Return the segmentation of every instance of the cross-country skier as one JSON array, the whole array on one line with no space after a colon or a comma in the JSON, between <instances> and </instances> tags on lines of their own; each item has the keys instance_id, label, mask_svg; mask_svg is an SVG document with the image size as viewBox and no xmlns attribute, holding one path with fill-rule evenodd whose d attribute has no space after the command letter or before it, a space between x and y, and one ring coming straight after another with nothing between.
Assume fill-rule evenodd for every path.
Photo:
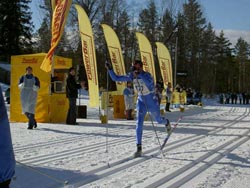
<instances>
[{"instance_id":1,"label":"cross-country skier","mask_svg":"<svg viewBox=\"0 0 250 188\"><path fill-rule=\"evenodd\" d=\"M136 134L136 138L137 150L134 155L134 157L140 157L142 154L142 140L143 126L144 118L147 112L147 111L151 113L152 117L160 124L164 124L169 132L171 129L169 122L169 120L165 118L160 116L160 109L158 101L154 91L155 87L153 79L150 73L143 71L143 65L141 61L137 60L133 63L132 71L126 75L116 75L112 68L111 64L107 63L106 62L106 67L108 70L110 76L113 81L133 81L133 84L135 89L138 93L137 106L136 104L137 112Z\"/></svg>"}]
</instances>

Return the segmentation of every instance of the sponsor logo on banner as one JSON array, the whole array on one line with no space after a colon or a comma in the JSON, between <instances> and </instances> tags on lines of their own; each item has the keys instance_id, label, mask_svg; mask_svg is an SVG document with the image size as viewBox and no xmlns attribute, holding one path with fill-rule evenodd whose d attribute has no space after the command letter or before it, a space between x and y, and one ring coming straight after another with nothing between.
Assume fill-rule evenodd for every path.
<instances>
[{"instance_id":1,"label":"sponsor logo on banner","mask_svg":"<svg viewBox=\"0 0 250 188\"><path fill-rule=\"evenodd\" d=\"M55 8L55 7L59 2L59 0L52 0L51 2L53 12ZM62 0L60 0L60 1L61 1Z\"/></svg>"},{"instance_id":2,"label":"sponsor logo on banner","mask_svg":"<svg viewBox=\"0 0 250 188\"><path fill-rule=\"evenodd\" d=\"M93 69L91 68L92 64L91 62L95 62L94 57L94 49L92 48L94 45L92 41L93 41L92 37L87 35L83 33L81 33L83 37L82 38L82 50L84 62L85 67L87 75L88 80L90 80L97 84L97 80L95 76L95 72L97 71L95 66L93 66Z\"/></svg>"},{"instance_id":3,"label":"sponsor logo on banner","mask_svg":"<svg viewBox=\"0 0 250 188\"><path fill-rule=\"evenodd\" d=\"M36 58L23 58L22 61L22 63L27 64L25 63L30 64L34 64L38 63L38 59Z\"/></svg>"},{"instance_id":4,"label":"sponsor logo on banner","mask_svg":"<svg viewBox=\"0 0 250 188\"><path fill-rule=\"evenodd\" d=\"M57 59L56 63L57 65L61 65L65 66L66 64L66 62L62 59Z\"/></svg>"},{"instance_id":5,"label":"sponsor logo on banner","mask_svg":"<svg viewBox=\"0 0 250 188\"><path fill-rule=\"evenodd\" d=\"M151 62L151 54L147 52L141 52L143 67L144 71L149 72L151 75L153 72L154 71L150 70L149 66L149 62Z\"/></svg>"},{"instance_id":6,"label":"sponsor logo on banner","mask_svg":"<svg viewBox=\"0 0 250 188\"><path fill-rule=\"evenodd\" d=\"M62 1L58 2L58 8L55 9L56 12L54 13L55 15L53 17L52 34L51 45L52 49L48 52L48 55L47 55L50 61L50 65L52 62L52 57L54 53L56 45L59 41L63 31L62 27L65 20L65 11L68 3L62 3Z\"/></svg>"},{"instance_id":7,"label":"sponsor logo on banner","mask_svg":"<svg viewBox=\"0 0 250 188\"><path fill-rule=\"evenodd\" d=\"M89 93L89 104L91 107L95 107L99 106L99 88L98 84L97 67L95 49L94 41L94 37L91 24L88 16L84 9L79 5L75 4L75 7L77 11L78 15L78 21L80 36L81 37L82 51L83 61L86 73L87 81L88 79Z\"/></svg>"},{"instance_id":8,"label":"sponsor logo on banner","mask_svg":"<svg viewBox=\"0 0 250 188\"><path fill-rule=\"evenodd\" d=\"M50 49L42 63L43 64L39 67L43 70L47 72L51 71L52 63L52 58L55 51L55 49L58 44L63 33L64 26L66 22L66 18L68 14L68 13L72 0L59 0L58 2L57 0L56 4L52 19L52 25L51 23L52 29L51 47ZM55 2L52 1L52 3L55 3Z\"/></svg>"},{"instance_id":9,"label":"sponsor logo on banner","mask_svg":"<svg viewBox=\"0 0 250 188\"><path fill-rule=\"evenodd\" d=\"M166 85L169 81L167 75L168 75L167 71L167 67L166 66L169 62L169 60L167 59L158 58L160 59L160 68L162 72L163 81Z\"/></svg>"},{"instance_id":10,"label":"sponsor logo on banner","mask_svg":"<svg viewBox=\"0 0 250 188\"><path fill-rule=\"evenodd\" d=\"M144 71L149 72L153 78L154 82L156 82L155 69L154 61L153 56L152 48L150 43L149 41L144 34L137 32L136 31L136 36L138 40L140 54L141 56L141 60L144 66L144 68L143 66Z\"/></svg>"},{"instance_id":11,"label":"sponsor logo on banner","mask_svg":"<svg viewBox=\"0 0 250 188\"><path fill-rule=\"evenodd\" d=\"M156 42L157 50L157 52L158 60L164 84L164 87L168 87L168 85L170 82L172 86L173 83L172 82L172 66L170 54L167 48L164 44L160 42Z\"/></svg>"},{"instance_id":12,"label":"sponsor logo on banner","mask_svg":"<svg viewBox=\"0 0 250 188\"><path fill-rule=\"evenodd\" d=\"M121 71L118 63L117 56L119 52L119 50L117 48L116 50L112 49L111 52L111 60L114 66L114 69L117 75L121 75ZM118 50L118 52L116 51Z\"/></svg>"},{"instance_id":13,"label":"sponsor logo on banner","mask_svg":"<svg viewBox=\"0 0 250 188\"><path fill-rule=\"evenodd\" d=\"M101 24L101 25L103 28L103 30L104 34L110 57L111 62L115 73L118 75L125 75L126 73L125 69L124 64L121 47L119 40L115 32L110 26L105 24ZM123 94L123 91L126 87L126 83L124 82L116 82L116 88L118 93L116 94L121 95Z\"/></svg>"},{"instance_id":14,"label":"sponsor logo on banner","mask_svg":"<svg viewBox=\"0 0 250 188\"><path fill-rule=\"evenodd\" d=\"M120 62L122 62L121 55L120 57L121 52L120 52L119 48L109 46L110 53L111 55L111 59L114 70L117 75L122 75L123 72L122 67ZM124 83L120 82L117 82L117 84L121 85Z\"/></svg>"}]
</instances>

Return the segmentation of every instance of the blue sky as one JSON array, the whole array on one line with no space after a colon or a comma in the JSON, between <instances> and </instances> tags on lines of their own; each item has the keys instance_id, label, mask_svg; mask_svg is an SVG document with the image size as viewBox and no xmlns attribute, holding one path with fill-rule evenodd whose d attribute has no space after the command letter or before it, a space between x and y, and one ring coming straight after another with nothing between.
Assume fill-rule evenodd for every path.
<instances>
[{"instance_id":1,"label":"blue sky","mask_svg":"<svg viewBox=\"0 0 250 188\"><path fill-rule=\"evenodd\" d=\"M32 0L30 6L31 6L32 18L34 24L36 29L38 29L38 28L41 24L43 17L41 14L41 11L39 7L40 1L41 0Z\"/></svg>"},{"instance_id":2,"label":"blue sky","mask_svg":"<svg viewBox=\"0 0 250 188\"><path fill-rule=\"evenodd\" d=\"M240 36L241 37L250 44L250 0L198 0L200 3L203 9L204 17L206 17L207 21L211 22L217 34L222 30L227 38L228 38L234 47L236 43Z\"/></svg>"},{"instance_id":3,"label":"blue sky","mask_svg":"<svg viewBox=\"0 0 250 188\"><path fill-rule=\"evenodd\" d=\"M238 38L241 37L250 43L250 0L197 0L202 7L203 15L208 21L212 23L213 27L218 34L222 29L224 32L226 37L230 39L233 44L235 44ZM41 11L37 9L39 4L40 0L32 0L31 4L33 15L33 21L37 27L41 24L42 18ZM138 5L141 4L144 6L147 4L141 0L134 0L133 2ZM157 0L160 2L165 2L162 0ZM188 0L182 0L183 3ZM143 0L147 2L149 0ZM170 0L165 0L166 2ZM173 1L179 1L175 0Z\"/></svg>"},{"instance_id":4,"label":"blue sky","mask_svg":"<svg viewBox=\"0 0 250 188\"><path fill-rule=\"evenodd\" d=\"M250 0L198 0L203 9L204 16L207 20L207 21L212 23L213 27L217 34L219 34L222 29L225 35L225 36L229 39L233 46L236 44L237 40L241 37L250 44Z\"/></svg>"},{"instance_id":5,"label":"blue sky","mask_svg":"<svg viewBox=\"0 0 250 188\"><path fill-rule=\"evenodd\" d=\"M199 1L203 8L204 15L207 19L207 20L211 22L215 29L232 30L241 30L250 31L250 0L199 0Z\"/></svg>"}]
</instances>

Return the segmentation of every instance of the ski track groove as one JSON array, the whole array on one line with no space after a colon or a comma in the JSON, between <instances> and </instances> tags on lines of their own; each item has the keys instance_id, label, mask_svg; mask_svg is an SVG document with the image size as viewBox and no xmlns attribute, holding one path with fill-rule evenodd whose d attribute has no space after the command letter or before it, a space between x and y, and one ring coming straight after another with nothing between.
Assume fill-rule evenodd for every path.
<instances>
[{"instance_id":1,"label":"ski track groove","mask_svg":"<svg viewBox=\"0 0 250 188\"><path fill-rule=\"evenodd\" d=\"M53 145L56 145L60 143L70 143L67 141L74 141L80 139L78 138L83 139L87 137L91 137L88 135L85 134L87 133L83 133L83 135L70 137L58 139L54 139L53 142L49 141L47 142L43 142L41 143L23 146L18 146L13 149L15 149L15 153L17 153L21 151L24 151L28 149L31 149L39 147L45 147ZM224 115L223 114L228 115L228 113L234 113L236 109L237 108L232 107L228 112L224 112L221 114L217 115L214 116L215 117L220 116ZM110 133L113 133L111 134L118 132L118 134L120 130L117 130L117 129ZM113 126L108 128L116 128L116 126L112 125ZM101 131L97 134L101 134L104 132L102 131ZM209 119L213 117L213 116L212 116L207 119ZM206 112L208 113L203 113L206 114L211 112ZM88 133L86 134L90 134L92 133Z\"/></svg>"},{"instance_id":2,"label":"ski track groove","mask_svg":"<svg viewBox=\"0 0 250 188\"><path fill-rule=\"evenodd\" d=\"M223 158L229 153L233 151L235 149L249 140L249 137L250 129L243 134L243 136L237 136L237 138L232 139L221 145L209 152L200 157L194 161L177 170L169 175L166 176L145 187L145 188L149 188L163 186L162 188L166 187L165 183L169 181L176 181L170 185L166 186L169 188L175 188L179 187L185 183L186 183L202 172L206 170L211 166ZM232 145L232 146L228 148L228 149L212 159L206 162L203 161L206 160L206 159L216 154L216 153L230 145ZM184 177L180 179L178 179L178 175L179 176L187 171L192 171L189 169L194 169L193 171ZM203 163L201 162L206 163L200 167L196 167L198 164ZM173 180L176 179L178 180Z\"/></svg>"},{"instance_id":3,"label":"ski track groove","mask_svg":"<svg viewBox=\"0 0 250 188\"><path fill-rule=\"evenodd\" d=\"M152 159L152 157L147 157L132 159L130 157L110 163L111 168L109 168L105 165L83 173L90 174L100 173L102 171L106 171L102 173L97 177L86 177L82 182L80 177L75 177L69 180L73 184L79 186L85 185L93 182L99 179L112 175L119 172L125 168L133 167L134 166L145 161ZM245 117L247 112L247 108L244 113L233 120L213 129L208 131L210 132L206 135L202 135L197 138L196 135L185 138L181 140L170 143L169 142L168 146L174 145L172 147L168 147L162 151L170 151L175 149L178 147L183 146L183 143L187 144L194 141L199 140L211 134L217 133L230 127L234 125L239 121ZM78 151L67 153L73 155L77 155L85 151L90 152L88 151L93 151L98 150L99 147L103 147L104 144L95 143L95 144L87 149L84 147ZM236 111L233 106L229 111L219 114L213 115L206 119L198 119L202 122L214 117L227 116L232 113ZM82 137L82 139L90 136L83 135L85 136L79 136L68 138L56 140L57 143L65 143L73 141ZM111 140L113 141L108 143L112 145L117 144L117 140L120 142L125 144L124 139L126 139L127 143L134 141L134 137L127 141L129 139L123 138L118 138ZM144 154L150 154L156 156L160 154L155 154L160 148L156 147L145 151ZM63 153L59 156L54 156L46 158L46 164L50 158L54 161L60 158L54 158L57 157L70 157L67 155L65 156L65 153ZM38 146L46 146L50 143L41 143L43 144L38 144ZM161 185L165 183L167 178L165 177L162 181ZM182 184L186 179L190 179L191 175L182 180ZM233 147L227 151L230 152L238 146ZM207 158L213 155L212 153L208 153L206 159ZM37 146L31 146L27 149L31 149L34 147L38 147ZM119 133L123 129L118 129L120 130L114 131ZM149 136L153 134L144 134L144 136ZM41 159L43 160L33 161L34 162L43 161L45 159ZM239 136L233 140L239 140ZM26 150L20 147L19 150ZM246 137L243 141L246 142ZM199 160L200 161L204 160L203 158ZM216 158L216 161L221 160ZM213 113L212 111L207 113ZM177 171L181 173L181 170ZM178 173L176 172L175 176ZM172 185L175 186L175 183ZM245 135L249 133L245 133ZM227 146L225 145L223 148ZM36 159L40 157L38 156ZM249 116L249 111L248 114ZM218 146L221 147L223 146ZM31 159L26 159L29 160ZM172 174L168 175L169 176ZM31 162L32 165L32 161Z\"/></svg>"},{"instance_id":4,"label":"ski track groove","mask_svg":"<svg viewBox=\"0 0 250 188\"><path fill-rule=\"evenodd\" d=\"M65 150L58 152L54 154L42 155L30 158L27 158L19 161L23 163L26 162L30 162L28 163L32 164L36 165L50 162L55 161L58 159L62 159L66 157L68 158L70 154L71 157L74 156L81 154L92 152L99 150L105 146L105 142L99 142L86 146L82 147L78 147L70 150ZM134 141L134 137L130 138L113 138L112 141L109 141L109 145L111 146L113 145L130 143L130 142ZM154 136L154 133L150 132L144 135L150 137Z\"/></svg>"},{"instance_id":5,"label":"ski track groove","mask_svg":"<svg viewBox=\"0 0 250 188\"><path fill-rule=\"evenodd\" d=\"M118 161L110 164L111 168L106 167L108 166L103 166L92 170L85 173L88 174L94 174L98 173L98 177L86 177L84 181L79 181L73 185L80 186L82 186L87 184L92 183L98 180L111 175L114 177L116 173L117 173L127 168L128 168L132 167L141 163L152 159L152 157L151 156L147 156L145 157L133 159L129 158ZM217 133L228 128L229 128L234 125L239 121L247 116L247 113L249 116L249 112L247 112L247 108L244 113L240 116L231 121L226 123L219 128L214 128L214 130L209 131L208 135L202 135L197 138L197 136L191 136L188 138L184 138L188 140L187 141L183 143L179 143L177 146L172 143L170 144L175 145L170 148L167 148L163 151L170 151L175 149L186 144L199 140L211 134ZM158 151L158 147L146 151L144 154L149 154L149 155L153 154L154 157L158 156L157 152L154 151ZM69 181L73 184L77 179L78 178L75 178ZM210 153L209 152L210 155L208 157L212 156L214 154ZM226 143L231 144L232 140ZM187 139L194 138L192 137L196 137L194 139L190 140ZM148 186L148 188L153 187L155 186ZM179 170L180 174L181 174L182 170ZM102 171L106 171L107 172L100 173ZM223 148L227 146L224 144L222 145L224 145ZM236 138L235 140L239 139L240 138ZM170 145L169 143L168 146ZM222 146L218 146L221 147L222 147Z\"/></svg>"},{"instance_id":6,"label":"ski track groove","mask_svg":"<svg viewBox=\"0 0 250 188\"><path fill-rule=\"evenodd\" d=\"M42 155L31 158L27 158L19 161L23 163L28 163L34 165L44 164L50 162L56 161L57 160L61 160L67 157L67 159L70 155L71 157L75 156L79 156L77 155L82 154L89 152L93 152L99 150L100 146L102 149L104 145L105 147L105 143L103 142L101 142L93 144L91 146L79 147L69 150L60 151L60 152L54 154ZM125 144L130 142L134 140L134 138L130 138L128 142L128 138L123 138L121 141L120 138L116 138L118 139L113 139L112 142L110 140L109 143L111 145L115 145L119 143ZM154 133L148 133L143 135L145 136L143 137L149 137L154 136ZM145 153L149 153L153 151L157 151L158 149L158 147L151 149ZM122 131L122 129L121 129L111 132L110 134L118 133ZM82 139L89 136L84 135ZM230 110L235 111L235 107ZM77 136L77 137L76 139L83 136ZM183 140L179 141L175 141L178 142L182 142ZM26 147L25 149L21 149L25 151L26 151ZM69 142L63 142L65 144ZM47 146L47 144L46 144L42 146ZM228 114L228 112L224 112L227 114ZM209 118L209 119L213 117L214 116L210 117ZM219 115L215 115L215 117L217 116ZM201 121L205 121L207 120L203 120ZM191 138L193 137L195 136L191 136ZM180 143L178 146L181 145ZM71 138L70 141L72 141ZM31 147L32 148L36 146ZM163 152L165 151L164 149Z\"/></svg>"},{"instance_id":7,"label":"ski track groove","mask_svg":"<svg viewBox=\"0 0 250 188\"><path fill-rule=\"evenodd\" d=\"M28 149L31 149L39 147L45 147L55 145L69 143L72 141L73 142L77 140L86 138L91 137L91 133L81 133L84 134L79 136L75 136L64 138L52 140L54 141L52 143L51 140L47 142L43 142L41 143L29 145L23 146L18 146L13 149L15 149L15 153L20 153L18 152L24 151ZM119 130L115 129L117 130L112 131L111 133L113 134L118 132ZM103 131L99 131L101 132L95 133L98 134L103 134ZM90 134L90 135L86 135L86 134Z\"/></svg>"}]
</instances>

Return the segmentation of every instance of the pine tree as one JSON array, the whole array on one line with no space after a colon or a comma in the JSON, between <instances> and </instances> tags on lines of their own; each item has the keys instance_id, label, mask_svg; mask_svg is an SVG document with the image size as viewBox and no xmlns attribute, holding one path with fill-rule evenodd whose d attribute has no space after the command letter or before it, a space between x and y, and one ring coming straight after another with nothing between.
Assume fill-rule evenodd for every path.
<instances>
[{"instance_id":1,"label":"pine tree","mask_svg":"<svg viewBox=\"0 0 250 188\"><path fill-rule=\"evenodd\" d=\"M185 44L186 53L185 51L186 56L186 60L185 61L187 64L186 68L187 68L189 76L187 82L188 85L196 89L200 89L200 63L200 49L202 32L204 31L206 25L206 20L203 16L203 15L200 4L195 0L188 0L188 3L184 4L183 7L185 21L184 19L185 28L184 29Z\"/></svg>"},{"instance_id":2,"label":"pine tree","mask_svg":"<svg viewBox=\"0 0 250 188\"><path fill-rule=\"evenodd\" d=\"M142 10L139 15L139 20L138 24L139 28L139 32L141 32L145 34L148 39L151 43L152 45L152 49L154 46L156 41L158 41L159 37L158 29L159 27L159 21L158 14L156 8L155 2L152 0L150 0L149 4L148 4L147 8Z\"/></svg>"},{"instance_id":3,"label":"pine tree","mask_svg":"<svg viewBox=\"0 0 250 188\"><path fill-rule=\"evenodd\" d=\"M236 60L239 68L238 77L238 91L241 92L245 92L249 86L249 84L248 84L250 80L247 76L249 71L248 66L249 68L250 60L250 46L246 41L241 38L239 38L236 44L234 49L235 49Z\"/></svg>"},{"instance_id":4,"label":"pine tree","mask_svg":"<svg viewBox=\"0 0 250 188\"><path fill-rule=\"evenodd\" d=\"M170 47L172 42L174 45L175 41L174 37L171 36L173 36L173 32L175 29L176 24L174 19L171 14L171 12L167 9L166 9L164 14L161 20L162 20L160 24L161 24L161 30L162 32L160 36L160 41L162 41L165 43L163 44L168 44Z\"/></svg>"},{"instance_id":5,"label":"pine tree","mask_svg":"<svg viewBox=\"0 0 250 188\"><path fill-rule=\"evenodd\" d=\"M36 37L36 52L42 53L41 52L47 53L49 50L51 46L51 41L50 43L51 35L50 23L47 18L44 18L42 23L40 27L37 32Z\"/></svg>"},{"instance_id":6,"label":"pine tree","mask_svg":"<svg viewBox=\"0 0 250 188\"><path fill-rule=\"evenodd\" d=\"M130 28L131 25L129 17L126 10L123 10L118 19L118 20L115 31L116 31L118 37L121 44L121 46L123 53L124 62L126 70L129 71L131 60L130 61L131 53L133 53L133 41L134 33L131 33Z\"/></svg>"},{"instance_id":7,"label":"pine tree","mask_svg":"<svg viewBox=\"0 0 250 188\"><path fill-rule=\"evenodd\" d=\"M10 56L25 53L31 53L32 37L32 32L34 27L31 18L31 14L29 6L30 0L19 0L13 1L5 0L1 0L0 7L0 34L1 32L0 39L0 55L1 60L10 61Z\"/></svg>"},{"instance_id":8,"label":"pine tree","mask_svg":"<svg viewBox=\"0 0 250 188\"><path fill-rule=\"evenodd\" d=\"M41 12L44 16L41 25L38 29L35 34L35 39L34 48L37 53L42 53L40 52L46 53L49 51L51 44L51 25L52 13L51 2L46 0L43 0L39 6L40 10L40 14Z\"/></svg>"},{"instance_id":9,"label":"pine tree","mask_svg":"<svg viewBox=\"0 0 250 188\"><path fill-rule=\"evenodd\" d=\"M49 50L51 46L51 36L52 38L51 30L52 14L53 16L52 8L50 2L51 1L44 0L40 6L39 6L44 15L42 23L36 34L36 42L35 47L37 48L36 51L39 52L43 52L47 53ZM67 21L64 29L63 34L57 47L56 46L55 55L66 56L71 52L69 51L73 49L72 48L67 37L68 37L67 33L64 31L66 30L68 25L67 23Z\"/></svg>"},{"instance_id":10,"label":"pine tree","mask_svg":"<svg viewBox=\"0 0 250 188\"><path fill-rule=\"evenodd\" d=\"M201 90L206 93L214 93L215 89L216 75L216 56L217 52L215 48L216 42L216 35L211 23L210 24L209 22L207 27L202 34L201 44L200 48L201 52L201 75L200 73L201 79L201 86L202 86Z\"/></svg>"},{"instance_id":11,"label":"pine tree","mask_svg":"<svg viewBox=\"0 0 250 188\"><path fill-rule=\"evenodd\" d=\"M230 64L231 64L233 60L232 61L231 47L230 49L231 44L229 40L224 36L224 32L222 30L217 38L216 36L216 46L215 48L217 52L216 59L217 64L216 65L216 86L217 92L228 92L231 90L230 85L229 79L231 76L229 71L233 69L231 68Z\"/></svg>"},{"instance_id":12,"label":"pine tree","mask_svg":"<svg viewBox=\"0 0 250 188\"><path fill-rule=\"evenodd\" d=\"M154 0L150 0L148 6L139 13L139 20L138 24L139 28L138 27L139 32L144 33L144 34L147 38L151 44L152 49L154 57L155 66L155 70L156 72L160 72L159 63L155 63L157 62L156 55L156 48L155 43L157 40L158 42L161 35L160 25L160 21ZM156 80L162 80L161 76L160 74L156 74Z\"/></svg>"}]
</instances>

